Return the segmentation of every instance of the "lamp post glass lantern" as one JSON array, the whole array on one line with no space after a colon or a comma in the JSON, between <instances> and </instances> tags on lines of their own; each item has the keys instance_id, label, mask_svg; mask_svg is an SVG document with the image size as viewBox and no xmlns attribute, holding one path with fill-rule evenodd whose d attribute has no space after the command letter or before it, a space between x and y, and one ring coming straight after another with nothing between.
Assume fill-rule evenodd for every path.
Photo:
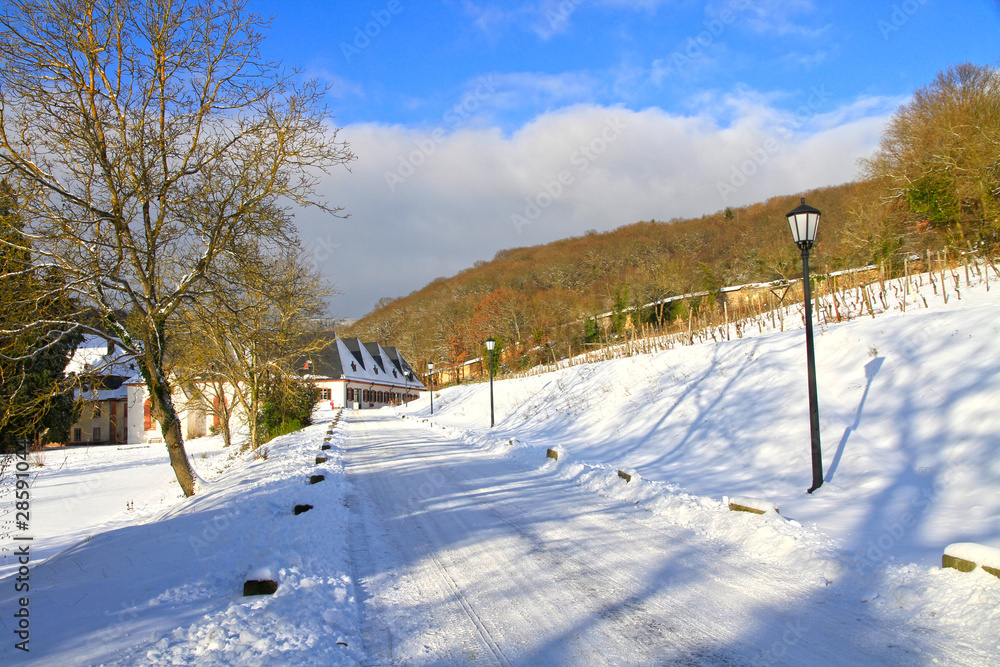
<instances>
[{"instance_id":1,"label":"lamp post glass lantern","mask_svg":"<svg viewBox=\"0 0 1000 667\"><path fill-rule=\"evenodd\" d=\"M434 378L433 374L434 368L434 363L429 361L428 366L429 375L430 395L430 414L433 415L433 406Z\"/></svg>"},{"instance_id":2,"label":"lamp post glass lantern","mask_svg":"<svg viewBox=\"0 0 1000 667\"><path fill-rule=\"evenodd\" d=\"M490 418L491 422L490 427L494 427L494 405L493 382L493 364L493 354L496 344L495 338L490 337L485 342L489 355L490 385Z\"/></svg>"},{"instance_id":3,"label":"lamp post glass lantern","mask_svg":"<svg viewBox=\"0 0 1000 667\"><path fill-rule=\"evenodd\" d=\"M812 485L807 492L811 494L823 484L823 471L818 410L818 397L816 377L812 319L812 305L809 269L809 252L816 240L821 215L820 211L805 204L805 198L801 198L801 204L786 215L794 241L801 251L803 270L803 281L805 312L808 390L810 413L811 451L813 479Z\"/></svg>"}]
</instances>

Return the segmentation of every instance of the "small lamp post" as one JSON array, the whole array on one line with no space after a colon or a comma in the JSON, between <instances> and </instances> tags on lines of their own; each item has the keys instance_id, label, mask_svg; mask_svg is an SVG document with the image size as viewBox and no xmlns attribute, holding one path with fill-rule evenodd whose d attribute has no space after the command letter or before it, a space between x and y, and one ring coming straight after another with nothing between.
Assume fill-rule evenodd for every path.
<instances>
[{"instance_id":1,"label":"small lamp post","mask_svg":"<svg viewBox=\"0 0 1000 667\"><path fill-rule=\"evenodd\" d=\"M490 383L490 401L491 429L494 425L494 405L493 382L493 354L496 344L495 338L490 337L485 342L489 355Z\"/></svg>"},{"instance_id":2,"label":"small lamp post","mask_svg":"<svg viewBox=\"0 0 1000 667\"><path fill-rule=\"evenodd\" d=\"M430 414L433 415L433 396L434 378L433 374L434 368L434 363L429 361L428 366L429 373L430 395Z\"/></svg>"},{"instance_id":3,"label":"small lamp post","mask_svg":"<svg viewBox=\"0 0 1000 667\"><path fill-rule=\"evenodd\" d=\"M811 289L809 273L809 252L816 239L821 212L805 204L805 198L801 198L801 205L789 212L787 216L794 242L801 249L805 308L808 390L810 410L812 468L813 474L812 487L808 489L808 493L812 493L823 484L823 471L818 410L818 397L816 379L811 303Z\"/></svg>"}]
</instances>

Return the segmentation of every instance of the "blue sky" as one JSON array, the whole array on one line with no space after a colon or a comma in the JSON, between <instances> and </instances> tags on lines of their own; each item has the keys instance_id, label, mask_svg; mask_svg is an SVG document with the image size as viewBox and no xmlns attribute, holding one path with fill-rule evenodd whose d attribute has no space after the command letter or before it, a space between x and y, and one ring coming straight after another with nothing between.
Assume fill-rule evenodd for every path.
<instances>
[{"instance_id":1,"label":"blue sky","mask_svg":"<svg viewBox=\"0 0 1000 667\"><path fill-rule=\"evenodd\" d=\"M352 217L340 222L303 211L297 218L307 249L342 294L332 302L332 315L354 317L365 314L380 297L405 295L439 276L451 275L505 248L537 244L595 229L607 230L642 219L685 217L855 179L857 160L876 147L880 130L895 108L947 66L964 62L1000 64L1000 4L994 0L813 1L809 0L547 0L499 2L476 0L342 2L250 0L249 10L274 18L264 44L265 55L329 83L335 123L358 156L350 173L337 169L324 182L324 192Z\"/></svg>"}]
</instances>

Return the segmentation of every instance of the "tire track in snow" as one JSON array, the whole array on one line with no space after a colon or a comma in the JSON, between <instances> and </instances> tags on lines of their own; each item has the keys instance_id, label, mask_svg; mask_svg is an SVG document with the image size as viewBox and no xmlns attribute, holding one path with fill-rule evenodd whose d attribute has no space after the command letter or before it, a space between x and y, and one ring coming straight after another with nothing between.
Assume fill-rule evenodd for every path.
<instances>
[{"instance_id":1,"label":"tire track in snow","mask_svg":"<svg viewBox=\"0 0 1000 667\"><path fill-rule=\"evenodd\" d=\"M636 664L669 663L701 665L796 664L796 657L824 656L826 664L854 664L874 660L904 664L917 662L912 647L936 648L933 641L908 639L906 627L874 627L885 620L870 616L852 599L841 600L817 587L797 570L789 575L781 563L752 558L738 543L713 538L698 530L600 496L538 469L524 470L417 425L407 424L385 414L356 414L348 424L347 469L362 507L352 506L352 538L359 529L373 544L357 547L356 581L366 590L366 644L375 664ZM781 633L801 614L811 634L781 645ZM774 641L787 658L768 652Z\"/></svg>"},{"instance_id":2,"label":"tire track in snow","mask_svg":"<svg viewBox=\"0 0 1000 667\"><path fill-rule=\"evenodd\" d=\"M393 547L398 551L405 549L407 544L429 544L430 538L418 522L405 522L403 528L394 534L382 530L380 547L371 548L369 531L378 525L379 519L392 514L393 507L387 506L387 500L400 498L388 479L379 472L379 459L371 454L374 447L391 458L396 452L394 447L377 446L378 437L354 428L352 435L356 441L348 444L349 457L357 460L348 465L348 478L354 487L351 504L351 525L352 563L355 579L364 593L362 605L366 612L362 632L370 665L409 663L420 659L405 645L412 640L398 625L382 623L379 614L391 614L392 591L403 588L402 582L390 583L390 579L400 579ZM509 666L509 662L440 559L431 550L427 558L417 566L411 576L418 593L416 597L437 600L439 605L430 615L434 622L426 624L434 635L439 628L446 628L455 638L461 653L457 655L449 650L448 659L466 664L495 664ZM362 473L368 486L377 488L359 489Z\"/></svg>"},{"instance_id":3,"label":"tire track in snow","mask_svg":"<svg viewBox=\"0 0 1000 667\"><path fill-rule=\"evenodd\" d=\"M432 509L423 513L414 505L420 517L388 539L393 539L401 550L407 541L429 545L421 565L411 567L423 575L430 569L432 582L422 581L423 593L438 600L444 587L445 597L457 602L498 665L529 661L539 651L570 663L581 660L589 664L615 664L630 656L630 662L648 662L664 657L664 644L674 646L674 657L685 655L689 642L678 640L671 625L646 613L639 601L628 601L633 594L619 587L598 572L585 569L571 555L511 521L490 501L475 497L476 515L470 525L461 521L462 512ZM393 663L398 659L417 661L413 651L394 646L394 635L400 635L401 643L413 642L400 627L381 627L375 615L391 611L394 571L390 553L377 554L359 545L353 534L373 518L353 522L352 539L357 556L368 554L377 563L366 572L360 566L355 579L368 591L364 606L368 612L367 648L380 662L372 664ZM394 496L388 474L370 474L380 467L372 451L388 454L389 446L379 444L380 436L370 434L367 423L356 423L348 456L348 470L355 484L382 482L367 495L385 500ZM448 544L448 536L469 534L475 528L489 539L458 545ZM452 477L447 486L459 488L465 485L464 465L444 467ZM453 501L478 495L444 491L425 501L439 507L442 496ZM481 574L466 574L471 562L479 565L498 586L480 579ZM454 643L461 647L469 641L468 630L460 630ZM510 646L516 657L508 659L502 647ZM472 662L472 654L462 653L461 662ZM433 634L434 620L424 622ZM434 613L439 617L446 612L439 607ZM352 514L361 512L352 502ZM406 454L399 466L406 468Z\"/></svg>"}]
</instances>

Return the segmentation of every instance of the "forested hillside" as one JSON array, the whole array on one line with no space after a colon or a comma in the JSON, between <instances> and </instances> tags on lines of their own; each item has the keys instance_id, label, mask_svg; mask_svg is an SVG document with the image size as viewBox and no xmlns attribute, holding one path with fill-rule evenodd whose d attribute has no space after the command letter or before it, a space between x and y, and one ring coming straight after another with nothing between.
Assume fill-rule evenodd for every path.
<instances>
[{"instance_id":1,"label":"forested hillside","mask_svg":"<svg viewBox=\"0 0 1000 667\"><path fill-rule=\"evenodd\" d=\"M621 314L634 307L631 323L658 327L689 315L689 309L718 308L714 293L729 285L801 277L799 251L792 243L785 216L803 197L824 214L810 262L813 275L876 263L890 269L902 264L904 256L930 249L952 248L955 253L996 247L1000 193L1000 76L995 68L962 65L943 72L892 117L877 153L861 165L858 182L773 198L747 207L722 210L693 219L640 221L603 234L594 232L541 246L509 249L455 276L440 278L406 297L381 300L374 311L354 324L348 333L399 347L418 363L432 361L448 365L483 356L483 341L491 336L501 342L504 364L513 369L571 355L604 338L620 334L628 319L615 317L610 331L597 325L593 316L611 311ZM700 291L711 293L701 299L673 303L670 309L640 308L670 297Z\"/></svg>"}]
</instances>

